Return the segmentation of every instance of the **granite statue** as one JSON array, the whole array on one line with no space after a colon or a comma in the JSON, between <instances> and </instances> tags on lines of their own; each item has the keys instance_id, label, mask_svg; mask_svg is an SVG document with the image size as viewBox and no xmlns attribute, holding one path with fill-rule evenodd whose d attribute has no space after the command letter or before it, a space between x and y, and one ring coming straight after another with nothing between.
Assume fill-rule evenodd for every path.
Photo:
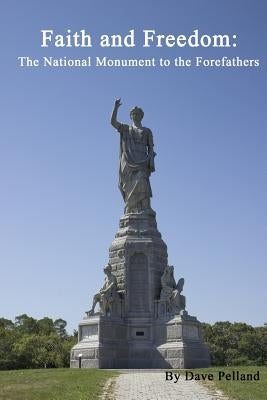
<instances>
[{"instance_id":1,"label":"granite statue","mask_svg":"<svg viewBox=\"0 0 267 400\"><path fill-rule=\"evenodd\" d=\"M94 315L95 313L95 307L97 303L99 303L100 309L100 313L104 315L106 315L110 313L112 308L112 303L118 298L117 287L117 281L116 277L112 273L112 268L110 264L108 263L106 267L104 267L104 272L106 275L105 282L103 286L98 293L96 293L93 299L93 303L92 308L89 312L88 310L88 315Z\"/></svg>"},{"instance_id":2,"label":"granite statue","mask_svg":"<svg viewBox=\"0 0 267 400\"><path fill-rule=\"evenodd\" d=\"M152 196L150 181L151 172L155 172L153 138L151 130L143 126L141 122L144 114L141 108L135 106L130 113L132 123L128 125L117 121L117 115L121 102L119 98L115 102L111 118L111 124L120 134L119 185L125 204L124 214L119 221L119 227L109 248L109 263L104 270L106 276L104 285L94 297L91 309L79 324L78 333L78 343L72 347L70 366L74 368L110 368L114 369L141 368L178 368L187 369L210 366L209 351L203 343L201 325L195 316L189 315L185 308L185 297L181 294L184 283L183 278L176 282L174 278L174 267L168 265L168 255L167 246L158 230L155 211L151 209L150 201ZM95 307L99 303L100 312L95 312Z\"/></svg>"},{"instance_id":3,"label":"granite statue","mask_svg":"<svg viewBox=\"0 0 267 400\"><path fill-rule=\"evenodd\" d=\"M183 289L184 283L184 279L182 278L176 283L174 276L174 267L167 265L164 270L163 274L161 278L161 284L162 286L160 294L160 301L166 301L169 307L171 312L178 313L182 310L185 310L185 296L181 295Z\"/></svg>"},{"instance_id":4,"label":"granite statue","mask_svg":"<svg viewBox=\"0 0 267 400\"><path fill-rule=\"evenodd\" d=\"M111 124L120 134L119 186L125 205L125 213L140 212L150 209L150 199L152 196L152 192L149 179L151 173L155 171L154 158L156 154L153 149L153 136L150 129L142 126L141 122L144 115L143 110L136 106L130 112L130 116L132 120L132 125L120 123L117 119L117 112L122 103L118 98L115 102L111 118Z\"/></svg>"}]
</instances>

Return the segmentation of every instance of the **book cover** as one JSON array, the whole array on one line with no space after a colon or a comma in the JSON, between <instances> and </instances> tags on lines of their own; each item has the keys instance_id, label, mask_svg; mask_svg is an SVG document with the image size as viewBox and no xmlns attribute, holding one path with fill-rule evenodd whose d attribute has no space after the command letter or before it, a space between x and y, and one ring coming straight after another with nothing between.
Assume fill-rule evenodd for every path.
<instances>
[{"instance_id":1,"label":"book cover","mask_svg":"<svg viewBox=\"0 0 267 400\"><path fill-rule=\"evenodd\" d=\"M130 124L130 111L136 106L144 111L143 124L153 132L155 171L150 177L152 195L151 206L156 213L158 228L168 248L168 262L175 267L175 278L185 277L186 309L201 321L212 325L219 321L244 323L252 327L263 327L266 322L266 227L267 181L266 152L266 28L267 6L265 0L221 1L202 0L134 1L54 1L12 0L1 4L1 128L0 143L1 199L0 262L1 268L0 317L14 321L16 316L27 315L37 320L47 317L67 321L67 331L72 334L104 280L103 269L109 259L109 247L118 229L125 205L118 186L120 137L109 123L115 99L122 101L117 116L119 123ZM242 353L248 362L250 356Z\"/></svg>"}]
</instances>

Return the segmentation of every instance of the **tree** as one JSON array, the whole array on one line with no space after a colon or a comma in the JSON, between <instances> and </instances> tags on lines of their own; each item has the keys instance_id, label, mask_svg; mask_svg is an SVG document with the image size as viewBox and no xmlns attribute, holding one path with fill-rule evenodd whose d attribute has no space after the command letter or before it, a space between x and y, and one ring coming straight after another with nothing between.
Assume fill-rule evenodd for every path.
<instances>
[{"instance_id":1,"label":"tree","mask_svg":"<svg viewBox=\"0 0 267 400\"><path fill-rule=\"evenodd\" d=\"M37 321L38 330L39 334L44 335L48 335L57 333L57 332L55 328L53 320L47 317L45 317Z\"/></svg>"},{"instance_id":2,"label":"tree","mask_svg":"<svg viewBox=\"0 0 267 400\"><path fill-rule=\"evenodd\" d=\"M0 369L8 369L58 367L69 367L69 356L71 347L77 342L77 338L67 334L66 329L67 322L62 319L53 320L47 317L37 320L25 314L15 317L15 323L5 318L0 318Z\"/></svg>"},{"instance_id":3,"label":"tree","mask_svg":"<svg viewBox=\"0 0 267 400\"><path fill-rule=\"evenodd\" d=\"M14 329L14 323L10 320L4 318L0 318L0 330L1 328L5 330L10 330Z\"/></svg>"},{"instance_id":4,"label":"tree","mask_svg":"<svg viewBox=\"0 0 267 400\"><path fill-rule=\"evenodd\" d=\"M207 343L210 349L212 365L252 365L250 364L263 365L266 363L267 345L267 327L255 328L244 323L232 323L228 322L218 322L213 325L203 324L204 341Z\"/></svg>"},{"instance_id":5,"label":"tree","mask_svg":"<svg viewBox=\"0 0 267 400\"><path fill-rule=\"evenodd\" d=\"M37 320L33 319L35 318L30 317L26 314L21 314L23 315L16 316L15 319L15 324L16 326L19 330L21 334L25 334L23 333L29 334L34 333L38 333L38 327Z\"/></svg>"},{"instance_id":6,"label":"tree","mask_svg":"<svg viewBox=\"0 0 267 400\"><path fill-rule=\"evenodd\" d=\"M18 367L16 360L16 355L12 352L12 347L17 337L16 331L15 330L15 326L13 322L2 317L0 320L0 369L13 369Z\"/></svg>"},{"instance_id":7,"label":"tree","mask_svg":"<svg viewBox=\"0 0 267 400\"><path fill-rule=\"evenodd\" d=\"M267 362L267 324L264 324L264 326L255 328L257 336L259 349L260 356L259 363L261 365L265 365Z\"/></svg>"},{"instance_id":8,"label":"tree","mask_svg":"<svg viewBox=\"0 0 267 400\"><path fill-rule=\"evenodd\" d=\"M26 335L20 338L15 344L14 349L18 356L20 363L26 368L30 368L63 367L64 365L63 358L64 354L62 344L60 338L55 334L44 336L33 334L31 335Z\"/></svg>"},{"instance_id":9,"label":"tree","mask_svg":"<svg viewBox=\"0 0 267 400\"><path fill-rule=\"evenodd\" d=\"M54 321L54 326L56 331L61 338L63 338L67 337L67 333L65 327L66 329L67 322L64 320L60 318Z\"/></svg>"}]
</instances>

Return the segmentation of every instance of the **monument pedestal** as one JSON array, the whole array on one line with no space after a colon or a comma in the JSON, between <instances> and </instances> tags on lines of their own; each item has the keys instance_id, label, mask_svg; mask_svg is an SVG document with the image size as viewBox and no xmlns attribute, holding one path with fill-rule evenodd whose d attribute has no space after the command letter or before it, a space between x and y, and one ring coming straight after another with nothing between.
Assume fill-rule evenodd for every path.
<instances>
[{"instance_id":1,"label":"monument pedestal","mask_svg":"<svg viewBox=\"0 0 267 400\"><path fill-rule=\"evenodd\" d=\"M201 323L194 317L180 315L175 316L171 319L154 319L150 321L146 320L138 319L127 321L116 319L112 319L101 316L97 316L85 318L79 325L79 341L77 345L73 347L71 355L71 367L78 368L80 363L81 368L103 368L107 369L140 368L189 368L208 367L210 363L209 352L205 345L202 344L201 329Z\"/></svg>"},{"instance_id":2,"label":"monument pedestal","mask_svg":"<svg viewBox=\"0 0 267 400\"><path fill-rule=\"evenodd\" d=\"M157 229L155 214L151 209L144 212L127 214L120 219L120 228L109 250L109 262L112 268L112 275L116 277L117 285L117 298L111 303L109 311L104 315L98 314L86 317L79 325L79 333L78 344L72 348L70 366L76 368L80 367L85 368L185 368L206 367L210 365L209 351L202 342L201 325L196 318L188 315L186 311L172 308L169 302L161 298L162 282L162 276L167 266L167 247Z\"/></svg>"}]
</instances>

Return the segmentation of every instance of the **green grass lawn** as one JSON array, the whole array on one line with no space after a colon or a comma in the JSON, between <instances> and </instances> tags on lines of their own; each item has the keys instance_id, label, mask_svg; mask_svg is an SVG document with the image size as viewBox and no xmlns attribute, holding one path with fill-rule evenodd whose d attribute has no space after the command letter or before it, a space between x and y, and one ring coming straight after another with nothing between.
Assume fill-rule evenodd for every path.
<instances>
[{"instance_id":1,"label":"green grass lawn","mask_svg":"<svg viewBox=\"0 0 267 400\"><path fill-rule=\"evenodd\" d=\"M5 371L0 371L0 400L89 400L93 399L96 400L98 395L101 394L107 379L116 375L114 372L90 369L44 369L40 370L27 370Z\"/></svg>"},{"instance_id":2,"label":"green grass lawn","mask_svg":"<svg viewBox=\"0 0 267 400\"><path fill-rule=\"evenodd\" d=\"M28 370L6 371L0 371L0 400L95 400L102 392L107 379L117 374L113 371L86 369L43 369L41 370ZM195 374L198 373L213 373L215 378L213 382L204 383L213 391L217 388L221 390L233 400L267 400L267 367L252 367L217 367L202 369L195 369L191 371ZM241 373L250 373L254 374L260 370L260 381L232 381L218 380L218 371L224 371L229 374L232 370L237 370Z\"/></svg>"},{"instance_id":3,"label":"green grass lawn","mask_svg":"<svg viewBox=\"0 0 267 400\"><path fill-rule=\"evenodd\" d=\"M213 391L215 387L217 388L234 400L267 400L267 367L263 367L251 366L245 367L242 366L238 367L217 367L201 369L195 369L191 371L194 373L214 373L214 381L206 383ZM260 377L260 381L246 381L218 380L218 371L225 371L226 373L230 373L234 370L244 374L254 374L259 370Z\"/></svg>"}]
</instances>

